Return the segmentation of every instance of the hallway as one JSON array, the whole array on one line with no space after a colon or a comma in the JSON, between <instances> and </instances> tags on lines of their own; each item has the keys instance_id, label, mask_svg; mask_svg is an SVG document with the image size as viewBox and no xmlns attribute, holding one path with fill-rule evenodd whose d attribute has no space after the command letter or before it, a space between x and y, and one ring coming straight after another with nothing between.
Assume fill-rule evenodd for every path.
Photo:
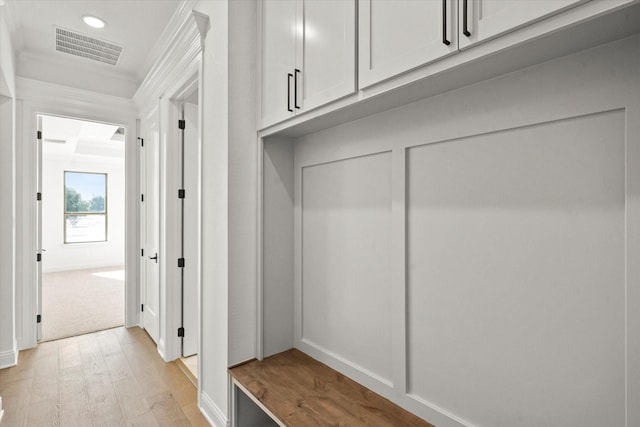
<instances>
[{"instance_id":1,"label":"hallway","mask_svg":"<svg viewBox=\"0 0 640 427\"><path fill-rule=\"evenodd\" d=\"M174 363L164 363L158 354L154 344L145 331L137 327L129 329L121 327L71 338L43 343L35 348L21 352L18 366L0 370L0 393L3 397L4 414L3 425L20 427L71 426L208 426L197 407L196 389Z\"/></svg>"}]
</instances>

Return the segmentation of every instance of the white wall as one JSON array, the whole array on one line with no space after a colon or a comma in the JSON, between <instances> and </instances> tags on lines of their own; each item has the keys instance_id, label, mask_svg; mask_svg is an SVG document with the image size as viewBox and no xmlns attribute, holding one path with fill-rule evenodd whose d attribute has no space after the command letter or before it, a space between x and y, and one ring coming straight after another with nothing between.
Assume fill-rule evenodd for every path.
<instances>
[{"instance_id":1,"label":"white wall","mask_svg":"<svg viewBox=\"0 0 640 427\"><path fill-rule=\"evenodd\" d=\"M15 180L14 117L14 99L0 95L0 154L0 223L0 368L14 365L17 361L17 345L15 333L15 311L14 307L15 297L15 194L14 184Z\"/></svg>"},{"instance_id":2,"label":"white wall","mask_svg":"<svg viewBox=\"0 0 640 427\"><path fill-rule=\"evenodd\" d=\"M15 56L11 43L6 20L6 4L0 4L0 179L0 368L13 365L17 362L16 325L15 310L14 306L16 277L15 272L15 241L16 221L15 156L16 152L15 131L16 126L15 75Z\"/></svg>"},{"instance_id":3,"label":"white wall","mask_svg":"<svg viewBox=\"0 0 640 427\"><path fill-rule=\"evenodd\" d=\"M256 194L257 148L255 128L255 38L254 27L256 8L256 1L227 1L200 1L195 9L211 17L211 27L205 43L203 89L203 181L202 303L201 400L207 416L219 427L228 421L229 388L227 370L228 366L255 356L256 223Z\"/></svg>"},{"instance_id":4,"label":"white wall","mask_svg":"<svg viewBox=\"0 0 640 427\"><path fill-rule=\"evenodd\" d=\"M125 171L124 158L106 158L76 154L66 155L47 153L46 148L43 152L43 194L42 207L43 211L42 248L47 250L43 255L43 272L53 272L88 268L124 265L125 229L125 208L124 204L125 184ZM63 217L64 201L64 171L107 173L107 242L76 243L64 244L64 221Z\"/></svg>"}]
</instances>

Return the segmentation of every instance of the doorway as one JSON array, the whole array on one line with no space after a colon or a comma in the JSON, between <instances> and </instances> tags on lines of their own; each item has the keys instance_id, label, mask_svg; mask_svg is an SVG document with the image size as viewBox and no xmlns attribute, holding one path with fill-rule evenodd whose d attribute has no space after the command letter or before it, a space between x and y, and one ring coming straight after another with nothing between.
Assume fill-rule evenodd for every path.
<instances>
[{"instance_id":1,"label":"doorway","mask_svg":"<svg viewBox=\"0 0 640 427\"><path fill-rule=\"evenodd\" d=\"M38 297L40 318L38 338L42 341L50 341L125 325L125 126L50 115L39 115L38 174L39 202L39 293Z\"/></svg>"}]
</instances>

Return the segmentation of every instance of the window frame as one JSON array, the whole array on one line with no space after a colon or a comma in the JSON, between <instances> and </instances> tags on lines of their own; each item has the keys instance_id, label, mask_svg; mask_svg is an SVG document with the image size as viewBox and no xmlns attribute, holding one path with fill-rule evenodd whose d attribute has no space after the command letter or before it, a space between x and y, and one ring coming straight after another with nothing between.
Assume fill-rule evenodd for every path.
<instances>
[{"instance_id":1,"label":"window frame","mask_svg":"<svg viewBox=\"0 0 640 427\"><path fill-rule=\"evenodd\" d=\"M108 242L108 173L104 172L90 172L71 170L63 170L63 245L71 245L89 243L103 243ZM104 176L104 212L67 212L66 193L67 186L66 181L67 173L83 174L102 175ZM104 216L105 221L104 228L104 240L91 240L71 242L67 241L67 216Z\"/></svg>"}]
</instances>

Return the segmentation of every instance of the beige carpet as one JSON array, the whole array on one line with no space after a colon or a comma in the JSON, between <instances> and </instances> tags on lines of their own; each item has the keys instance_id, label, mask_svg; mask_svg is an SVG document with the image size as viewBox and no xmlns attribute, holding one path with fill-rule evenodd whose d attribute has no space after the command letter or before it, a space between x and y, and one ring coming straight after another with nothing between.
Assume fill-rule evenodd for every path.
<instances>
[{"instance_id":1,"label":"beige carpet","mask_svg":"<svg viewBox=\"0 0 640 427\"><path fill-rule=\"evenodd\" d=\"M42 318L42 335L43 341L48 341L116 327L124 325L124 267L110 267L104 268L48 273L42 274L42 299L43 303Z\"/></svg>"}]
</instances>

